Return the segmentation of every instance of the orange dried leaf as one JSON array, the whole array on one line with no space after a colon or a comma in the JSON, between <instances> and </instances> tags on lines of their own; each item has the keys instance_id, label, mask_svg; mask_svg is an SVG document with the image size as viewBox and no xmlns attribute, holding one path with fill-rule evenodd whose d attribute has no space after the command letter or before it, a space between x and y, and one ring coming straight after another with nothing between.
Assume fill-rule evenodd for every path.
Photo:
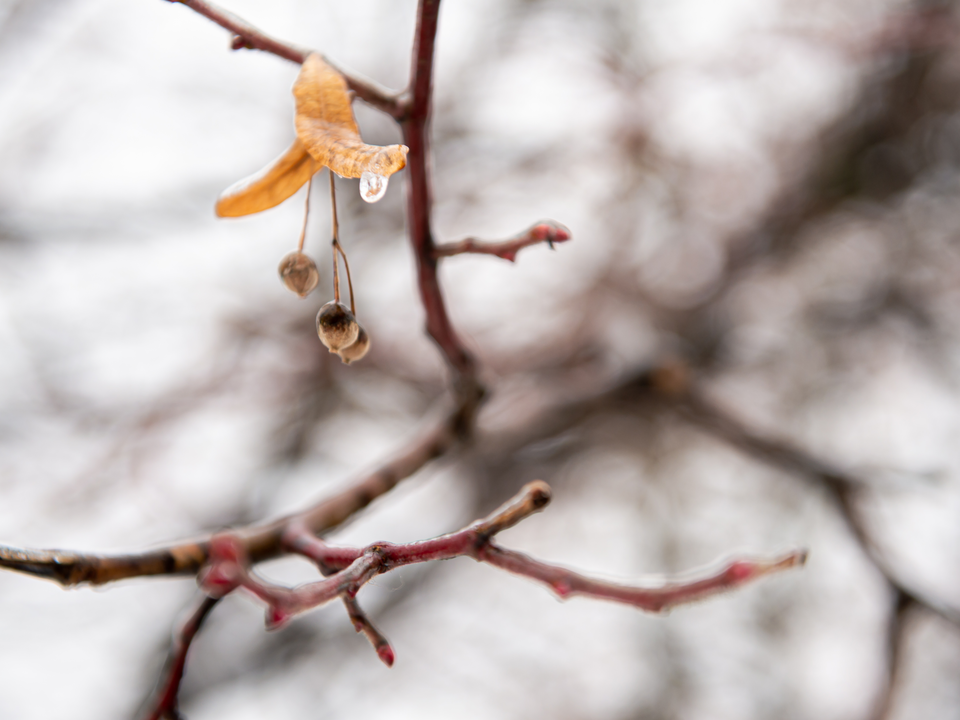
<instances>
[{"instance_id":1,"label":"orange dried leaf","mask_svg":"<svg viewBox=\"0 0 960 720\"><path fill-rule=\"evenodd\" d=\"M351 99L345 79L317 54L312 54L305 61L293 89L296 102L295 128L299 139L317 162L343 177L360 178L365 171L384 177L388 177L404 167L408 148L401 144L384 147L363 144L352 110Z\"/></svg>"},{"instance_id":2,"label":"orange dried leaf","mask_svg":"<svg viewBox=\"0 0 960 720\"><path fill-rule=\"evenodd\" d=\"M222 193L218 199L216 206L216 214L221 217L236 217L256 213L276 206L294 194L320 167L313 159L298 138L293 143L287 151L268 166L256 174L237 182Z\"/></svg>"}]
</instances>

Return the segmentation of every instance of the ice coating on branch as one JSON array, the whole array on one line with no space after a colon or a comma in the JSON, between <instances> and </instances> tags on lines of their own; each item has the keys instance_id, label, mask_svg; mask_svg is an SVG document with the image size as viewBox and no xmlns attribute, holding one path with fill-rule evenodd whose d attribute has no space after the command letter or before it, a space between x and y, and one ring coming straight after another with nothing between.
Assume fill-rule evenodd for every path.
<instances>
[{"instance_id":1,"label":"ice coating on branch","mask_svg":"<svg viewBox=\"0 0 960 720\"><path fill-rule=\"evenodd\" d=\"M384 195L387 189L389 177L379 175L365 170L361 175L359 188L361 197L368 203L374 203L380 200Z\"/></svg>"}]
</instances>

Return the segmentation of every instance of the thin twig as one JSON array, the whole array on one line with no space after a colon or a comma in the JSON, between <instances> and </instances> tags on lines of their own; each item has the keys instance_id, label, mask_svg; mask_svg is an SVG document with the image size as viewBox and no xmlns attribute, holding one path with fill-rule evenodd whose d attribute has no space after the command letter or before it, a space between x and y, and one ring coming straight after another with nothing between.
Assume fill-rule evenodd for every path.
<instances>
[{"instance_id":1,"label":"thin twig","mask_svg":"<svg viewBox=\"0 0 960 720\"><path fill-rule=\"evenodd\" d=\"M887 636L886 674L883 685L874 706L874 710L871 716L871 720L885 720L890 717L900 674L902 670L902 662L903 648L908 625L906 621L909 613L917 604L912 598L899 591L895 591L893 606L888 623Z\"/></svg>"},{"instance_id":2,"label":"thin twig","mask_svg":"<svg viewBox=\"0 0 960 720\"><path fill-rule=\"evenodd\" d=\"M427 165L428 146L427 121L429 116L435 39L440 0L420 0L413 56L413 72L409 91L403 98L404 112L401 123L405 145L410 149L407 158L407 174L409 191L407 195L409 233L417 263L419 290L426 317L426 328L456 374L455 381L459 392L466 397L480 397L484 392L478 380L475 361L454 329L448 315L437 277L437 263L430 221L432 200Z\"/></svg>"},{"instance_id":3,"label":"thin twig","mask_svg":"<svg viewBox=\"0 0 960 720\"><path fill-rule=\"evenodd\" d=\"M446 257L465 253L494 255L515 263L517 253L523 248L545 242L552 248L554 244L569 240L571 236L568 229L556 222L548 220L536 224L522 233L508 240L492 242L479 240L471 237L458 242L436 246L434 250L434 257Z\"/></svg>"},{"instance_id":4,"label":"thin twig","mask_svg":"<svg viewBox=\"0 0 960 720\"><path fill-rule=\"evenodd\" d=\"M168 0L188 7L234 34L232 48L236 50L241 48L254 49L270 53L301 65L313 51L280 41L267 35L237 16L205 0ZM349 87L360 99L374 107L398 119L403 111L398 95L366 79L360 78L337 67L336 69L344 76ZM324 58L331 66L335 64Z\"/></svg>"},{"instance_id":5,"label":"thin twig","mask_svg":"<svg viewBox=\"0 0 960 720\"><path fill-rule=\"evenodd\" d=\"M288 539L290 547L300 550L324 567L338 570L327 578L290 589L264 582L251 573L240 541L229 534L216 536L211 543L211 561L200 577L201 588L219 597L241 587L267 605L267 626L272 629L283 625L294 616L342 596L353 598L362 586L376 575L410 564L467 556L546 584L562 599L578 595L627 604L647 611L658 612L733 588L767 574L803 565L806 551L792 552L771 560L738 559L729 563L722 569L696 580L671 581L656 587L633 586L594 579L495 545L492 541L494 535L545 508L551 497L550 488L540 480L526 485L516 496L485 518L459 531L428 540L404 544L378 543L361 549L336 548L298 536Z\"/></svg>"},{"instance_id":6,"label":"thin twig","mask_svg":"<svg viewBox=\"0 0 960 720\"><path fill-rule=\"evenodd\" d=\"M181 717L178 708L178 696L186 661L186 657L192 642L204 621L220 599L204 595L197 604L194 610L175 633L163 675L154 698L144 720L177 720Z\"/></svg>"},{"instance_id":7,"label":"thin twig","mask_svg":"<svg viewBox=\"0 0 960 720\"><path fill-rule=\"evenodd\" d=\"M375 627L362 610L355 598L343 595L342 599L356 631L364 634L373 647L381 661L388 667L392 667L395 661L395 652L386 637Z\"/></svg>"},{"instance_id":8,"label":"thin twig","mask_svg":"<svg viewBox=\"0 0 960 720\"><path fill-rule=\"evenodd\" d=\"M508 458L523 448L556 436L611 408L666 412L675 414L697 427L757 460L826 489L834 500L841 517L847 524L855 541L863 548L865 555L890 584L891 589L960 628L960 609L946 605L909 587L888 564L882 552L875 544L856 507L856 497L870 486L866 480L840 468L795 444L751 428L721 406L708 400L696 387L690 367L675 357L660 364L644 368L622 382L601 391L549 408L527 423L524 432L513 430L506 436L489 438L488 442L499 449L485 451L489 463L493 453Z\"/></svg>"},{"instance_id":9,"label":"thin twig","mask_svg":"<svg viewBox=\"0 0 960 720\"><path fill-rule=\"evenodd\" d=\"M309 532L302 524L293 523L284 535L284 545L292 552L300 554L314 561L324 576L334 575L338 569L346 566L355 559L352 549L335 548ZM371 644L382 662L391 668L395 660L395 652L387 639L373 624L362 610L356 598L344 595L341 598L356 631L362 632ZM333 565L327 563L333 557L337 558Z\"/></svg>"},{"instance_id":10,"label":"thin twig","mask_svg":"<svg viewBox=\"0 0 960 720\"><path fill-rule=\"evenodd\" d=\"M765 575L804 565L806 558L806 551L791 552L775 559L740 559L731 561L722 568L696 580L669 581L658 587L647 587L627 585L590 578L567 569L533 559L521 553L505 549L490 542L483 550L480 559L507 571L536 580L547 585L562 600L578 595L630 605L649 612L664 612L678 605L690 603L734 588Z\"/></svg>"}]
</instances>

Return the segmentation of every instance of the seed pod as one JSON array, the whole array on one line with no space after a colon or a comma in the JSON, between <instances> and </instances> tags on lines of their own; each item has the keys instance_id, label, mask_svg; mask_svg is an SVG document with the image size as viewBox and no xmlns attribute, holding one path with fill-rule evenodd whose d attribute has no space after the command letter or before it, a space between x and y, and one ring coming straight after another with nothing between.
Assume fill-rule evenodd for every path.
<instances>
[{"instance_id":1,"label":"seed pod","mask_svg":"<svg viewBox=\"0 0 960 720\"><path fill-rule=\"evenodd\" d=\"M342 349L337 353L344 364L349 364L354 361L362 359L367 353L370 347L370 341L369 336L363 327L360 325L358 335L356 341L350 345Z\"/></svg>"},{"instance_id":2,"label":"seed pod","mask_svg":"<svg viewBox=\"0 0 960 720\"><path fill-rule=\"evenodd\" d=\"M317 330L319 338L331 353L336 353L354 343L357 339L360 329L354 315L342 304L334 300L324 305L320 310L317 316Z\"/></svg>"},{"instance_id":3,"label":"seed pod","mask_svg":"<svg viewBox=\"0 0 960 720\"><path fill-rule=\"evenodd\" d=\"M301 297L306 297L319 283L319 274L316 264L310 257L299 251L295 251L285 256L281 261L278 270L280 277L287 288Z\"/></svg>"}]
</instances>

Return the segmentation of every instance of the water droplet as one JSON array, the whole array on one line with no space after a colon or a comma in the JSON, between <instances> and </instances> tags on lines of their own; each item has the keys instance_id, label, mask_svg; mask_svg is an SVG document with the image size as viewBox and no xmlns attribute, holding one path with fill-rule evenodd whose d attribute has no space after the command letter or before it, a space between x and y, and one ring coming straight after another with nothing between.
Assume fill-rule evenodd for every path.
<instances>
[{"instance_id":1,"label":"water droplet","mask_svg":"<svg viewBox=\"0 0 960 720\"><path fill-rule=\"evenodd\" d=\"M388 181L388 177L378 175L371 172L365 172L361 174L360 183L360 195L366 202L373 203L379 201L384 195L387 189Z\"/></svg>"}]
</instances>

